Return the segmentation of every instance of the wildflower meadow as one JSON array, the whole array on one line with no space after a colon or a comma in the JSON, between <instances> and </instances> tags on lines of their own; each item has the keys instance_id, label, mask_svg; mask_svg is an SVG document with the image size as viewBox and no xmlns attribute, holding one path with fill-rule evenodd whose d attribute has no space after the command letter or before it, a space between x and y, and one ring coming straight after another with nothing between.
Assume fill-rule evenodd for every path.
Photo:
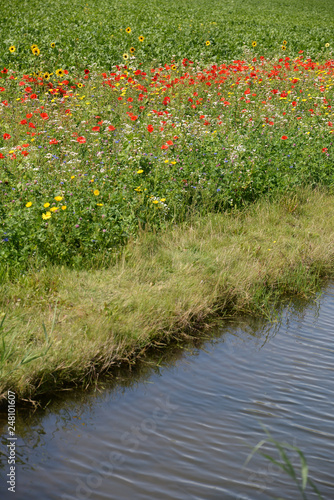
<instances>
[{"instance_id":1,"label":"wildflower meadow","mask_svg":"<svg viewBox=\"0 0 334 500\"><path fill-rule=\"evenodd\" d=\"M157 229L184 221L191 212L205 214L247 204L265 193L292 190L299 186L333 185L333 79L332 30L329 22L321 28L315 23L311 3L301 19L273 21L277 13L271 5L266 25L259 6L238 3L235 11L232 3L212 2L203 15L203 2L196 2L181 10L175 3L156 2L144 8L141 2L123 7L116 2L85 3L73 10L69 2L62 0L52 12L37 0L21 11L18 2L12 4L19 16L0 21L1 44L0 103L0 256L1 262L12 267L26 266L30 262L79 265L89 261L103 262L142 228ZM251 21L252 11L262 23Z\"/></svg>"}]
</instances>

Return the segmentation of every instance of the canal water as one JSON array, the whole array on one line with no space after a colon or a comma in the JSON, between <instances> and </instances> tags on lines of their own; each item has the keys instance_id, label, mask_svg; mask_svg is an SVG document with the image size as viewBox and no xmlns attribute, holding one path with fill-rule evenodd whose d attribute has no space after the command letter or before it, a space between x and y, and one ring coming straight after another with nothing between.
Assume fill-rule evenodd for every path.
<instances>
[{"instance_id":1,"label":"canal water","mask_svg":"<svg viewBox=\"0 0 334 500\"><path fill-rule=\"evenodd\" d=\"M289 500L301 498L291 479L276 466L258 454L245 463L254 446L265 437L264 426L276 440L299 447L304 453L308 462L310 475L325 499L334 499L334 285L329 285L316 301L294 304L284 308L274 323L246 318L225 324L204 340L172 347L147 357L133 370L131 376L119 371L116 381L103 381L95 391L69 392L36 413L18 412L17 469L16 495L6 491L7 455L6 427L1 440L0 498L22 500L90 499L135 500L263 500L278 497ZM300 464L297 453L289 452L289 458L298 472ZM277 453L271 445L265 445L265 451L278 459ZM311 490L307 490L307 499L317 498Z\"/></svg>"}]
</instances>

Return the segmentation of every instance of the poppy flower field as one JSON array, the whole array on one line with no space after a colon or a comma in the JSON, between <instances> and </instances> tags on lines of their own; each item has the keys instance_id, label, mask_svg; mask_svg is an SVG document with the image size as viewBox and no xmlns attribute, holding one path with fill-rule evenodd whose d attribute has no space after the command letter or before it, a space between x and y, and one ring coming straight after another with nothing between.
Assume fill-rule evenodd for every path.
<instances>
[{"instance_id":1,"label":"poppy flower field","mask_svg":"<svg viewBox=\"0 0 334 500\"><path fill-rule=\"evenodd\" d=\"M94 10L91 2L67 17L61 20L61 10L70 4L62 0L53 15L49 30L42 30L46 10L34 12L34 1L25 19L19 15L12 24L2 19L0 30L4 41L1 47L0 90L0 259L12 266L24 266L36 257L39 263L81 265L93 258L103 261L136 234L140 227L160 228L183 221L193 211L202 214L242 206L264 194L282 192L301 186L334 185L333 142L334 122L333 109L334 61L330 25L310 29L313 11L305 9L305 23L298 19L295 26L277 23L273 29L269 23L257 27L249 23L251 6L237 19L230 13L222 30L223 19L217 15L218 3L214 1L204 17L197 15L202 3L192 4L185 16L175 7L174 18L168 16L172 3L157 2L148 6L152 16L137 13L141 2L131 11L129 3L125 10L112 1L105 20L102 6Z\"/></svg>"}]
</instances>

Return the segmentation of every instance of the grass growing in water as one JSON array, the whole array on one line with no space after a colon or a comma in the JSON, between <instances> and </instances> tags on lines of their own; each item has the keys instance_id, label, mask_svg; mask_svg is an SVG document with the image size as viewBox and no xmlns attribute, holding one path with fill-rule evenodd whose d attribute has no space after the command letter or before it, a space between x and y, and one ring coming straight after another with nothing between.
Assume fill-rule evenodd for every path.
<instances>
[{"instance_id":1,"label":"grass growing in water","mask_svg":"<svg viewBox=\"0 0 334 500\"><path fill-rule=\"evenodd\" d=\"M323 500L323 497L314 483L309 476L309 470L305 456L301 450L297 447L284 442L280 442L274 439L266 427L262 427L267 435L267 439L260 441L256 446L246 461L246 465L250 461L254 453L258 453L263 457L278 467L291 478L296 485L302 499L307 500L306 490L309 485L319 500ZM260 450L267 442L271 443L276 449L278 453L280 461L275 458L271 455ZM293 452L298 455L300 462L299 470L292 462L291 456L289 456L289 452ZM279 498L276 500L284 500Z\"/></svg>"}]
</instances>

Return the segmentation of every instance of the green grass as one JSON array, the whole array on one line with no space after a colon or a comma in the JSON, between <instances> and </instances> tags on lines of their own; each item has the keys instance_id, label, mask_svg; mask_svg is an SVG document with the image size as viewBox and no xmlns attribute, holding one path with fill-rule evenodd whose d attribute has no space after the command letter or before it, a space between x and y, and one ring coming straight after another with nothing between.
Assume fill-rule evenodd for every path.
<instances>
[{"instance_id":1,"label":"green grass","mask_svg":"<svg viewBox=\"0 0 334 500\"><path fill-rule=\"evenodd\" d=\"M2 356L0 391L3 398L8 388L17 392L18 398L32 399L54 390L86 385L112 366L135 359L141 352L156 344L205 330L215 318L245 313L264 315L270 318L273 308L278 301L291 295L313 297L324 278L333 276L334 246L334 228L333 195L317 190L299 190L295 196L281 196L275 201L263 200L245 210L198 217L178 227L168 229L160 234L145 232L126 246L118 262L110 268L99 270L74 270L64 267L49 267L29 272L15 280L4 279L0 291L2 312L6 314L2 335L11 330L4 338L6 351L11 346L10 357ZM27 363L20 363L27 354L39 358Z\"/></svg>"},{"instance_id":2,"label":"green grass","mask_svg":"<svg viewBox=\"0 0 334 500\"><path fill-rule=\"evenodd\" d=\"M311 490L315 493L318 500L323 500L323 498L317 487L309 475L309 468L304 453L297 447L285 442L281 442L273 438L269 431L263 426L262 426L267 436L267 438L258 443L246 461L246 465L252 457L254 453L259 453L260 455L283 471L291 480L295 484L301 499L307 500L307 491ZM266 443L270 443L278 454L278 459L260 450ZM296 455L300 462L299 467L294 463ZM276 500L284 500L282 499L276 497Z\"/></svg>"}]
</instances>

